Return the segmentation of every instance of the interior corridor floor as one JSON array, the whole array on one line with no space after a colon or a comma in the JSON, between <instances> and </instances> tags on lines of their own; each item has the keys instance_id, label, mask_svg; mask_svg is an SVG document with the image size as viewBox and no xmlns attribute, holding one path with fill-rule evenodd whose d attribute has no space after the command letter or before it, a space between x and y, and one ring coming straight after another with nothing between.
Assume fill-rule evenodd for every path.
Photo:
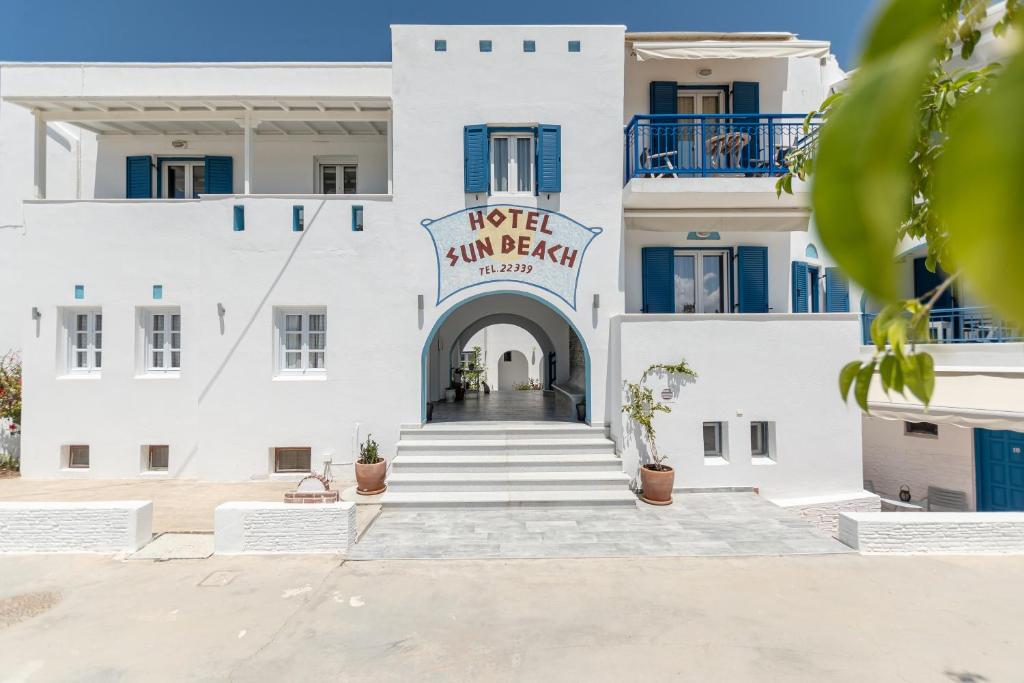
<instances>
[{"instance_id":1,"label":"interior corridor floor","mask_svg":"<svg viewBox=\"0 0 1024 683\"><path fill-rule=\"evenodd\" d=\"M479 422L508 421L576 421L575 409L566 398L560 398L552 391L529 390L531 391L493 391L489 394L480 393L478 397L468 398L454 403L440 402L434 404L432 423L442 423L466 421Z\"/></svg>"}]
</instances>

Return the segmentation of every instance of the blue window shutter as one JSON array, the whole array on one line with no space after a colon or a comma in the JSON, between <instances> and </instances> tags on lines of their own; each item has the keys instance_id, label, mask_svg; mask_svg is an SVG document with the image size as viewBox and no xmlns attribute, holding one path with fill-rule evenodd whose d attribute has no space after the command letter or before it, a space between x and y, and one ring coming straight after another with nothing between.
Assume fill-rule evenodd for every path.
<instances>
[{"instance_id":1,"label":"blue window shutter","mask_svg":"<svg viewBox=\"0 0 1024 683\"><path fill-rule=\"evenodd\" d=\"M233 194L233 159L229 156L206 156L205 161L205 194Z\"/></svg>"},{"instance_id":2,"label":"blue window shutter","mask_svg":"<svg viewBox=\"0 0 1024 683\"><path fill-rule=\"evenodd\" d=\"M830 267L825 269L825 277L826 281L825 286L825 312L849 312L849 288L847 278L835 267Z\"/></svg>"},{"instance_id":3,"label":"blue window shutter","mask_svg":"<svg viewBox=\"0 0 1024 683\"><path fill-rule=\"evenodd\" d=\"M732 114L760 114L759 87L759 82L748 82L738 81L732 83ZM760 120L755 116L750 118L739 118L733 120L736 130L750 135L750 139L743 152L741 161L745 166L749 164L751 159L757 159L759 155L760 143L759 129L757 125Z\"/></svg>"},{"instance_id":4,"label":"blue window shutter","mask_svg":"<svg viewBox=\"0 0 1024 683\"><path fill-rule=\"evenodd\" d=\"M675 313L674 288L674 247L647 247L642 249L643 311L647 313Z\"/></svg>"},{"instance_id":5,"label":"blue window shutter","mask_svg":"<svg viewBox=\"0 0 1024 683\"><path fill-rule=\"evenodd\" d=\"M807 262L796 261L792 261L792 311L796 313L805 313L809 311L808 305L809 301L808 266Z\"/></svg>"},{"instance_id":6,"label":"blue window shutter","mask_svg":"<svg viewBox=\"0 0 1024 683\"><path fill-rule=\"evenodd\" d=\"M649 90L650 114L678 114L678 86L677 82L671 81L651 81Z\"/></svg>"},{"instance_id":7,"label":"blue window shutter","mask_svg":"<svg viewBox=\"0 0 1024 683\"><path fill-rule=\"evenodd\" d=\"M561 176L560 125L542 124L538 126L537 135L536 161L537 171L537 192L542 193L556 193L561 191L560 176Z\"/></svg>"},{"instance_id":8,"label":"blue window shutter","mask_svg":"<svg viewBox=\"0 0 1024 683\"><path fill-rule=\"evenodd\" d=\"M740 313L767 313L769 309L768 286L768 251L766 246L739 246L737 250L737 268L738 308Z\"/></svg>"},{"instance_id":9,"label":"blue window shutter","mask_svg":"<svg viewBox=\"0 0 1024 683\"><path fill-rule=\"evenodd\" d=\"M464 127L464 184L466 193L487 193L489 184L489 142L487 125L470 125Z\"/></svg>"},{"instance_id":10,"label":"blue window shutter","mask_svg":"<svg viewBox=\"0 0 1024 683\"><path fill-rule=\"evenodd\" d=\"M151 157L147 155L141 156L129 156L126 160L126 198L152 198L152 164Z\"/></svg>"}]
</instances>

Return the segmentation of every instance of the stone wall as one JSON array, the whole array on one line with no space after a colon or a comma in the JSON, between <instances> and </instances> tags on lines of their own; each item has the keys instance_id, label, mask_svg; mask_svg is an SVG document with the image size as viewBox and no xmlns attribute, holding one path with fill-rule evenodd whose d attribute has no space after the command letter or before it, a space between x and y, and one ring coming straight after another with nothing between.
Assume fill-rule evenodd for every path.
<instances>
[{"instance_id":1,"label":"stone wall","mask_svg":"<svg viewBox=\"0 0 1024 683\"><path fill-rule=\"evenodd\" d=\"M840 513L847 512L876 512L880 510L880 500L878 496L864 491L863 495L847 496L829 496L802 498L778 499L771 501L782 507L793 509L806 519L813 523L822 530L834 536L837 534Z\"/></svg>"},{"instance_id":2,"label":"stone wall","mask_svg":"<svg viewBox=\"0 0 1024 683\"><path fill-rule=\"evenodd\" d=\"M355 543L356 529L356 517L355 504L348 502L298 505L272 502L226 502L215 509L215 552L219 554L282 554L345 553Z\"/></svg>"},{"instance_id":3,"label":"stone wall","mask_svg":"<svg viewBox=\"0 0 1024 683\"><path fill-rule=\"evenodd\" d=\"M134 552L152 539L152 503L148 501L115 501L106 502L0 502L0 553L101 553Z\"/></svg>"},{"instance_id":4,"label":"stone wall","mask_svg":"<svg viewBox=\"0 0 1024 683\"><path fill-rule=\"evenodd\" d=\"M865 554L1024 554L1024 513L1008 512L955 513L947 512L926 512L911 514L879 513L842 513L839 518L839 540Z\"/></svg>"}]
</instances>

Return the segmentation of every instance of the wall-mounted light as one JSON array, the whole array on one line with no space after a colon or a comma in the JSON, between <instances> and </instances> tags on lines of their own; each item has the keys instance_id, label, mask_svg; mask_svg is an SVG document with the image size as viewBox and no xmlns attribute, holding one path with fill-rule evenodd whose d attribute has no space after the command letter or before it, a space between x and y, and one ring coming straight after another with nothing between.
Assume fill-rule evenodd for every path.
<instances>
[{"instance_id":1,"label":"wall-mounted light","mask_svg":"<svg viewBox=\"0 0 1024 683\"><path fill-rule=\"evenodd\" d=\"M712 69L708 67L703 67L696 70L699 77L706 78L712 76Z\"/></svg>"},{"instance_id":2,"label":"wall-mounted light","mask_svg":"<svg viewBox=\"0 0 1024 683\"><path fill-rule=\"evenodd\" d=\"M31 311L31 315L33 320L41 320L41 313L38 307L32 307Z\"/></svg>"},{"instance_id":3,"label":"wall-mounted light","mask_svg":"<svg viewBox=\"0 0 1024 683\"><path fill-rule=\"evenodd\" d=\"M222 303L217 303L217 310L218 316L223 317L225 314L225 310L226 310Z\"/></svg>"},{"instance_id":4,"label":"wall-mounted light","mask_svg":"<svg viewBox=\"0 0 1024 683\"><path fill-rule=\"evenodd\" d=\"M188 141L183 139L176 139L171 141L171 146L176 149L184 149L188 147Z\"/></svg>"},{"instance_id":5,"label":"wall-mounted light","mask_svg":"<svg viewBox=\"0 0 1024 683\"><path fill-rule=\"evenodd\" d=\"M595 293L593 296L593 308L595 309L599 309L600 305L600 297L599 293Z\"/></svg>"},{"instance_id":6,"label":"wall-mounted light","mask_svg":"<svg viewBox=\"0 0 1024 683\"><path fill-rule=\"evenodd\" d=\"M422 311L425 307L425 302L424 295L418 293L417 298L417 302L418 310Z\"/></svg>"}]
</instances>

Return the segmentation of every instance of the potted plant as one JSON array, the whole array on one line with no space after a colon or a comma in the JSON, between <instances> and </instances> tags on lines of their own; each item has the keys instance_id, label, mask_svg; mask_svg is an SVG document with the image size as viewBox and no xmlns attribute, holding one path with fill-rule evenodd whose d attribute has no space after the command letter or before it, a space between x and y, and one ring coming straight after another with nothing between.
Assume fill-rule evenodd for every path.
<instances>
[{"instance_id":1,"label":"potted plant","mask_svg":"<svg viewBox=\"0 0 1024 683\"><path fill-rule=\"evenodd\" d=\"M667 374L680 374L692 378L697 378L696 372L689 368L684 359L677 365L657 364L651 365L643 374L639 383L625 382L626 399L621 410L638 426L643 437L648 444L648 454L650 461L642 464L640 469L641 491L641 500L654 505L667 505L672 503L672 492L674 484L674 469L666 464L667 456L660 454L657 449L655 436L654 417L657 412L671 413L671 408L655 400L651 388L643 384L651 372L663 372Z\"/></svg>"},{"instance_id":2,"label":"potted plant","mask_svg":"<svg viewBox=\"0 0 1024 683\"><path fill-rule=\"evenodd\" d=\"M379 447L377 442L372 439L372 435L368 433L366 441L360 444L360 456L355 465L355 471L357 483L357 493L364 495L373 495L383 492L386 487L385 481L386 477L386 461L379 456Z\"/></svg>"}]
</instances>

